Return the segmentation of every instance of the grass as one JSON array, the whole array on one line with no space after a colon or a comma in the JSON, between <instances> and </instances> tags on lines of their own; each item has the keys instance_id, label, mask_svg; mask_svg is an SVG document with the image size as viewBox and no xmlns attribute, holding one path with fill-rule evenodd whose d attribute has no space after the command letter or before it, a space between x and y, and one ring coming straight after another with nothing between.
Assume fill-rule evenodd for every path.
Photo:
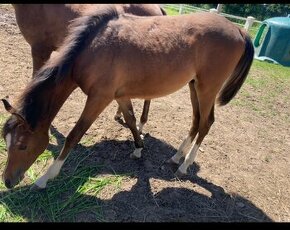
<instances>
[{"instance_id":1,"label":"grass","mask_svg":"<svg viewBox=\"0 0 290 230\"><path fill-rule=\"evenodd\" d=\"M165 6L164 9L166 11L167 15L179 15L179 12L176 10L167 6Z\"/></svg>"},{"instance_id":2,"label":"grass","mask_svg":"<svg viewBox=\"0 0 290 230\"><path fill-rule=\"evenodd\" d=\"M234 105L241 106L253 111L258 115L265 117L274 117L279 115L279 119L285 119L286 121L290 121L289 110L290 102L289 104L290 98L289 90L290 86L290 68L275 64L254 60L253 65L243 87L241 89L236 98L232 102Z\"/></svg>"},{"instance_id":3,"label":"grass","mask_svg":"<svg viewBox=\"0 0 290 230\"><path fill-rule=\"evenodd\" d=\"M119 187L122 181L127 176L119 175L112 175L108 177L96 176L91 176L97 174L103 166L97 165L90 166L83 160L86 158L81 159L72 157L68 159L65 165L75 165L73 173L71 172L61 171L60 175L52 181L48 182L48 187L43 191L30 191L31 185L47 168L54 158L54 153L49 150L45 150L27 172L25 180L20 183L14 190L7 190L1 179L0 183L0 222L58 222L67 221L71 222L78 221L83 221L87 218L96 221L104 221L104 217L102 213L102 201L97 198L98 193L107 186L112 186L116 189ZM2 138L0 139L1 173L3 172L7 154L5 141ZM1 129L8 116L4 115L0 115L0 125ZM50 136L50 142L54 142L56 137ZM92 143L88 137L88 140L84 140L85 143Z\"/></svg>"},{"instance_id":4,"label":"grass","mask_svg":"<svg viewBox=\"0 0 290 230\"><path fill-rule=\"evenodd\" d=\"M0 222L25 222L29 221L44 222L58 222L67 221L71 222L80 221L84 221L84 215L88 215L96 221L104 221L104 218L102 214L102 206L96 196L105 186L112 185L118 189L123 177L118 175L104 178L94 178L89 176L97 169L91 167L89 168L82 168L75 173L74 176L60 176L51 183L45 191L30 191L30 186L23 186L11 191L1 191L0 210Z\"/></svg>"},{"instance_id":5,"label":"grass","mask_svg":"<svg viewBox=\"0 0 290 230\"><path fill-rule=\"evenodd\" d=\"M102 213L102 202L96 197L101 190L110 185L117 189L120 185L124 176L119 175L115 175L108 177L94 177L90 176L100 170L101 166L87 167L82 166L77 169L72 175L63 173L51 182L48 183L48 187L43 191L36 191L30 190L31 186L27 185L17 187L11 191L4 189L3 182L0 182L0 222L44 222L55 222L70 221L68 222L84 221L89 214L90 220L99 221L104 221L104 217ZM32 173L36 173L30 168L28 175L30 178Z\"/></svg>"}]
</instances>

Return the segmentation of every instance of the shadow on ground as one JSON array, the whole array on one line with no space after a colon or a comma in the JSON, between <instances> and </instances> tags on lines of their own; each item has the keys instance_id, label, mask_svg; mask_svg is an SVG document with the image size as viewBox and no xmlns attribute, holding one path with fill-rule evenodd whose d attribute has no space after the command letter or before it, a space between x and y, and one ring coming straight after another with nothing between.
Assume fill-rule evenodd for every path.
<instances>
[{"instance_id":1,"label":"shadow on ground","mask_svg":"<svg viewBox=\"0 0 290 230\"><path fill-rule=\"evenodd\" d=\"M138 160L129 159L129 155L134 147L133 141L124 141L106 140L87 147L80 144L76 147L67 160L58 178L48 183L48 188L43 191L30 191L30 185L0 192L0 202L14 214L33 222L54 221L62 222L71 220L85 222L105 221L112 222L254 222L268 222L272 221L264 212L248 200L236 194L227 194L224 189L198 176L199 167L196 163L190 167L189 174L183 181L191 183L193 190L179 186L175 187L168 187L168 181L178 182L174 176L172 168L163 163L175 153L176 149L166 143L147 134L144 139L145 147L142 158ZM102 199L86 194L75 195L80 187L90 178L99 176L102 174L116 175L121 174L136 179L136 183L128 190L121 190L108 199ZM52 219L43 214L42 209L58 205L65 199L69 201L68 206L63 208L63 212L67 211L67 215L57 215ZM64 188L62 194L56 197L54 201L45 207L39 207L38 200L40 196L48 197L60 187ZM79 200L84 204L96 204L93 208L81 211L73 218L69 216L69 211ZM49 145L48 149L57 155L65 138L52 127L51 131L58 141L58 146ZM166 181L167 185L157 193L153 194L150 180L158 180L159 184ZM206 190L212 195L205 195L195 191L198 186ZM66 182L70 177L75 177L71 186ZM26 205L26 209L18 209L18 205ZM23 193L23 199L19 201L19 192ZM14 199L15 197L20 204L15 205ZM100 218L96 213L102 213ZM74 201L69 198L77 197ZM123 181L122 184L129 182Z\"/></svg>"}]
</instances>

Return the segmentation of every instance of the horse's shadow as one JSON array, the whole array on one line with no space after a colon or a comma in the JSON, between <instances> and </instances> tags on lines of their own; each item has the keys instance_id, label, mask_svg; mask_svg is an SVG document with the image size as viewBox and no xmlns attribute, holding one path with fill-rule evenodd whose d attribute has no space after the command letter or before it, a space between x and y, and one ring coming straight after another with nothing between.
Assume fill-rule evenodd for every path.
<instances>
[{"instance_id":1,"label":"horse's shadow","mask_svg":"<svg viewBox=\"0 0 290 230\"><path fill-rule=\"evenodd\" d=\"M97 143L89 147L79 144L72 152L58 177L48 183L48 187L43 191L30 191L30 185L0 192L1 204L8 208L13 214L21 217L28 221L72 221L93 222L97 221L122 222L249 222L267 222L272 221L264 212L248 200L236 194L227 194L224 189L198 176L199 167L196 163L189 168L189 176L183 180L187 184L194 189L185 188L174 176L172 169L163 163L177 150L171 146L147 134L144 140L146 146L141 159L137 160L130 159L129 155L133 148L133 142L110 140ZM94 195L82 194L80 189L88 180L102 174L116 175L121 174L136 180L133 186L116 193L110 198L102 199ZM75 216L71 216L71 211L79 202L83 207L90 203L90 210L82 210ZM62 144L65 138L52 127L51 132L57 139L58 144ZM60 146L49 145L49 149L55 154L60 151ZM44 210L54 209L54 213L48 216L44 214ZM45 208L39 205L41 199L43 205L43 198L47 202ZM26 205L25 209L18 209L19 205ZM97 212L102 213L102 217L97 216ZM204 190L206 194L197 191L195 190ZM126 185L127 181L123 181L122 185ZM50 194L54 199L49 199ZM172 187L168 187L171 181ZM55 209L61 204L61 208Z\"/></svg>"}]
</instances>

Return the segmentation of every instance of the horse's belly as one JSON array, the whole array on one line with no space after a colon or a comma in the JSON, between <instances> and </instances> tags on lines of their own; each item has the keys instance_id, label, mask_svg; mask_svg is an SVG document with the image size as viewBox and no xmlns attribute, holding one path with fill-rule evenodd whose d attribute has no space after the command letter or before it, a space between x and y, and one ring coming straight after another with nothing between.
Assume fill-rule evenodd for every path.
<instances>
[{"instance_id":1,"label":"horse's belly","mask_svg":"<svg viewBox=\"0 0 290 230\"><path fill-rule=\"evenodd\" d=\"M116 97L119 98L132 98L149 99L161 97L168 95L175 92L180 89L193 79L193 77L185 76L170 76L170 78L150 79L149 79L142 81L130 82L132 83L119 88L116 93Z\"/></svg>"}]
</instances>

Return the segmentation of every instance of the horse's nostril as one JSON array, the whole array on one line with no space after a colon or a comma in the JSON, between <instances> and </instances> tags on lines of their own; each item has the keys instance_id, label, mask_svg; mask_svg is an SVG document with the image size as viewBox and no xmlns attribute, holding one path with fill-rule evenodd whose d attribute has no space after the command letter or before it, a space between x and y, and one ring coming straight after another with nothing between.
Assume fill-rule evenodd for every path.
<instances>
[{"instance_id":1,"label":"horse's nostril","mask_svg":"<svg viewBox=\"0 0 290 230\"><path fill-rule=\"evenodd\" d=\"M5 182L5 186L8 188L12 188L11 183L9 179L6 179Z\"/></svg>"}]
</instances>

